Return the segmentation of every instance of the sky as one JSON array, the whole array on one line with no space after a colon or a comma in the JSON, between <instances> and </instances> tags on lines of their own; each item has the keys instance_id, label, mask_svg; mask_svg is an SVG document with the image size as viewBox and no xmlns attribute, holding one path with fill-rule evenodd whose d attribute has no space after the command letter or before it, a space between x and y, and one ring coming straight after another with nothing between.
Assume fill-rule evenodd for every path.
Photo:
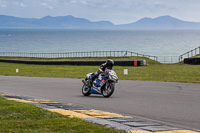
<instances>
[{"instance_id":1,"label":"sky","mask_svg":"<svg viewBox=\"0 0 200 133\"><path fill-rule=\"evenodd\" d=\"M169 15L185 21L200 22L200 0L0 0L0 15L6 15L18 17L31 18L41 18L45 16L64 16L71 15L75 17L81 18L85 18L91 21L109 21L115 24L125 24L134 22L145 17L155 18L160 16Z\"/></svg>"}]
</instances>

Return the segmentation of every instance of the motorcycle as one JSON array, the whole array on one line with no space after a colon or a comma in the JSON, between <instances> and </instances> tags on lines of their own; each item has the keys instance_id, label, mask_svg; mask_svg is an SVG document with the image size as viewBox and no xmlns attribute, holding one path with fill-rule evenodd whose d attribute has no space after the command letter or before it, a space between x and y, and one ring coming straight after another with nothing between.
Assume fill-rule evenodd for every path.
<instances>
[{"instance_id":1,"label":"motorcycle","mask_svg":"<svg viewBox=\"0 0 200 133\"><path fill-rule=\"evenodd\" d=\"M82 88L82 93L84 96L88 96L92 94L99 94L104 96L105 97L110 97L113 93L115 89L115 83L119 82L118 81L118 77L114 70L110 70L108 69L103 73L99 74L98 78L97 78L91 83L90 79L93 74L94 76L94 73L91 73L87 74L85 79L81 81L84 83L84 84Z\"/></svg>"}]
</instances>

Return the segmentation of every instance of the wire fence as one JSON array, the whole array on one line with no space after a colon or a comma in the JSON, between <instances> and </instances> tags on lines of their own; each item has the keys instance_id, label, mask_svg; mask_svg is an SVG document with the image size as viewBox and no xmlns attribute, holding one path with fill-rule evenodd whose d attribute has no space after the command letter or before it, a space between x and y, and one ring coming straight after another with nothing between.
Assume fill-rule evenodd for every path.
<instances>
[{"instance_id":1,"label":"wire fence","mask_svg":"<svg viewBox=\"0 0 200 133\"><path fill-rule=\"evenodd\" d=\"M177 63L183 61L185 57L186 58L193 57L193 56L200 55L200 46L183 54L179 56L154 56L141 54L129 51L99 51L81 52L74 52L56 53L36 53L18 52L0 52L0 57L26 57L43 58L74 58L91 57L134 57L132 56L141 57L146 57L153 60L163 63Z\"/></svg>"},{"instance_id":2,"label":"wire fence","mask_svg":"<svg viewBox=\"0 0 200 133\"><path fill-rule=\"evenodd\" d=\"M179 61L179 56L158 56L157 59L158 62L164 63L168 64L166 63L178 63Z\"/></svg>"},{"instance_id":3,"label":"wire fence","mask_svg":"<svg viewBox=\"0 0 200 133\"><path fill-rule=\"evenodd\" d=\"M18 52L0 52L0 57L27 57L44 58L70 58L87 57L130 57L134 56L141 57L146 57L156 61L157 60L157 56L153 56L141 54L133 52L127 51L92 51L88 52L74 52L58 53L34 53Z\"/></svg>"},{"instance_id":4,"label":"wire fence","mask_svg":"<svg viewBox=\"0 0 200 133\"><path fill-rule=\"evenodd\" d=\"M200 46L198 47L183 54L179 56L179 60L180 62L184 60L184 58L188 58L198 55L200 55Z\"/></svg>"}]
</instances>

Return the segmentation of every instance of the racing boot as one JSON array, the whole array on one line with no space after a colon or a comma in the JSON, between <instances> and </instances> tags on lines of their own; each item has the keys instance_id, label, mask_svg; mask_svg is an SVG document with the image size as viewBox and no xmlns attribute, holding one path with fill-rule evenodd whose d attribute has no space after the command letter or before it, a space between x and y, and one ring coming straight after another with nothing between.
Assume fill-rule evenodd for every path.
<instances>
[{"instance_id":1,"label":"racing boot","mask_svg":"<svg viewBox=\"0 0 200 133\"><path fill-rule=\"evenodd\" d=\"M95 79L97 76L98 75L93 74L95 75L92 75L88 81L89 81L89 87L92 87L92 84Z\"/></svg>"}]
</instances>

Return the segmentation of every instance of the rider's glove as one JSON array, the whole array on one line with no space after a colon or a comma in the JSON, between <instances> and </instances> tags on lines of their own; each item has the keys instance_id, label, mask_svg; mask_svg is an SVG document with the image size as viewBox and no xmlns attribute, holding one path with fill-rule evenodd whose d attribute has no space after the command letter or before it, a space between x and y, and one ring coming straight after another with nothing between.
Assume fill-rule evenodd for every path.
<instances>
[{"instance_id":1,"label":"rider's glove","mask_svg":"<svg viewBox=\"0 0 200 133\"><path fill-rule=\"evenodd\" d=\"M100 68L99 67L98 73L103 73L103 70Z\"/></svg>"}]
</instances>

